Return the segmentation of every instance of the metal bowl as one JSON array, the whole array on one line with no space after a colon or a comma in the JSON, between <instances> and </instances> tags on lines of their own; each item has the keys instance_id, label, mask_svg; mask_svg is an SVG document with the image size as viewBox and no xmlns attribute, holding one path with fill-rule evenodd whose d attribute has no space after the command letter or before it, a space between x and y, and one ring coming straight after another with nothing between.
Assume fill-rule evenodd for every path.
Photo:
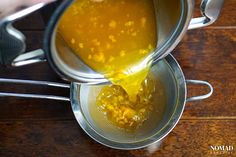
<instances>
[{"instance_id":1,"label":"metal bowl","mask_svg":"<svg viewBox=\"0 0 236 157\"><path fill-rule=\"evenodd\" d=\"M163 84L165 101L161 103L165 103L161 117L156 113L150 122L149 119L145 122L143 127L134 133L128 133L122 130L112 128L106 120L101 119L103 125L96 123L100 120L95 120L102 117L94 117L91 113L90 104L91 106L90 100L97 96L95 95L91 95L91 91L97 91L102 87L97 85L81 85L74 83L71 86L71 101L72 109L76 118L76 119L84 131L92 138L96 141L102 144L112 148L121 149L125 149L129 150L142 148L159 141L163 139L175 126L178 122L183 112L186 102L190 101L199 100L207 98L212 94L213 90L212 86L208 83L204 81L190 80L186 81L183 73L179 65L172 55L168 55L166 58L158 62L152 67L151 72L155 77L157 79ZM210 90L208 94L200 96L190 98L186 98L187 92L186 83L204 84L208 86ZM152 120L156 117L159 120Z\"/></svg>"}]
</instances>

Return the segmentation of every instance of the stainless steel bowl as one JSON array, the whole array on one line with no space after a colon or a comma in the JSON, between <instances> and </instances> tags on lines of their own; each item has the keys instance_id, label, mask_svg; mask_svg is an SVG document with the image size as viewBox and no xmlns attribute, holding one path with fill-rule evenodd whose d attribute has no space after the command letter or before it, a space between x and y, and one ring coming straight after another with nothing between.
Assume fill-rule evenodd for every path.
<instances>
[{"instance_id":1,"label":"stainless steel bowl","mask_svg":"<svg viewBox=\"0 0 236 157\"><path fill-rule=\"evenodd\" d=\"M152 67L151 72L155 77L157 79L163 84L165 93L166 98L164 111L160 119L157 114L158 121L152 120L156 118L155 117L149 122L150 118L144 123L144 127L141 127L137 132L133 133L128 133L124 131L118 129L114 130L109 124L107 124L106 120L101 120L106 124L102 126L104 127L99 127L91 113L89 108L91 104L89 102L90 99L93 99L94 95L90 95L91 90L95 90L101 88L101 86L95 85L84 85L72 84L71 89L71 101L72 109L77 120L80 125L85 132L92 138L98 142L109 147L119 149L126 149L126 150L143 148L160 141L173 129L180 119L184 109L185 103L190 101L201 100L207 98L212 94L213 90L212 86L208 83L204 81L190 80L186 80L182 71L179 65L172 55L168 55L166 58L158 62ZM210 89L208 94L200 96L190 98L186 98L187 94L187 89L185 84L190 83L207 85Z\"/></svg>"},{"instance_id":2,"label":"stainless steel bowl","mask_svg":"<svg viewBox=\"0 0 236 157\"><path fill-rule=\"evenodd\" d=\"M96 141L102 144L112 148L121 149L126 149L126 150L143 148L160 141L173 129L180 119L185 106L185 102L200 100L210 97L213 91L212 87L209 83L205 81L191 80L186 80L182 71L179 65L173 56L169 55L164 59L159 61L152 67L151 71L157 80L160 80L163 86L164 90L163 96L165 96L164 107L159 116L154 114L153 120L149 121L151 118L147 120L141 128L137 132L133 133L126 133L118 129L111 128L106 120L103 121L104 125L101 128L97 123L90 111L91 104L88 100L95 99L97 92L95 95L91 95L91 92L102 87L98 85L87 85L83 84L71 83L71 86L62 84L47 82L32 81L22 80L0 79L0 82L22 83L42 85L47 85L56 87L71 88L70 92L70 98L47 95L24 94L12 93L5 93L1 92L0 96L12 96L49 99L68 101L70 100L71 102L72 109L76 119L80 125L83 130L92 138ZM209 94L188 98L187 97L187 91L186 84L188 83L201 84L206 85L209 89ZM151 123L153 125L145 125L145 123L149 124Z\"/></svg>"}]
</instances>

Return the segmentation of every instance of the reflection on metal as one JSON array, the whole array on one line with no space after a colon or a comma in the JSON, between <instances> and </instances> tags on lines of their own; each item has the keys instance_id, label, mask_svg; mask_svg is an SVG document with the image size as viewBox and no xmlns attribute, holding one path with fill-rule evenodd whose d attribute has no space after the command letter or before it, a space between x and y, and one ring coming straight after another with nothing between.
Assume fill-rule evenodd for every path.
<instances>
[{"instance_id":1,"label":"reflection on metal","mask_svg":"<svg viewBox=\"0 0 236 157\"><path fill-rule=\"evenodd\" d=\"M204 17L193 18L191 21L188 29L194 29L204 27L210 25L215 22L218 18L220 14L220 12L223 6L224 0L202 0L201 7L200 5L201 12L203 16Z\"/></svg>"},{"instance_id":2,"label":"reflection on metal","mask_svg":"<svg viewBox=\"0 0 236 157\"><path fill-rule=\"evenodd\" d=\"M159 142L156 142L148 146L147 146L146 150L147 150L149 154L153 154L155 152L161 147L162 141L157 141Z\"/></svg>"}]
</instances>

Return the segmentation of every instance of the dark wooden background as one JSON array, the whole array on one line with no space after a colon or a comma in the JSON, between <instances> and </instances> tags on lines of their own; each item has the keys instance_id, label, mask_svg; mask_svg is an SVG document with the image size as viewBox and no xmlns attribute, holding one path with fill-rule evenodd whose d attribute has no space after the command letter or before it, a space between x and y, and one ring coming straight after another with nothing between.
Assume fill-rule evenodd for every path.
<instances>
[{"instance_id":1,"label":"dark wooden background","mask_svg":"<svg viewBox=\"0 0 236 157\"><path fill-rule=\"evenodd\" d=\"M202 101L187 103L183 116L175 128L163 141L159 148L152 151L145 149L130 151L121 151L108 148L97 143L86 135L77 123L73 115L69 102L62 102L56 101L0 97L0 157L21 157L28 156L45 157L49 156L64 157L75 157L79 156L92 157L100 156L105 157L130 157L149 156L153 157L168 156L236 156L236 67L236 0L225 0L224 8L218 21L209 27L188 31L184 38L174 51L173 54L177 59L183 70L187 79L196 79L209 81L214 87L214 93L209 99ZM10 68L0 67L0 77L7 78L14 78L40 80L63 82L48 65L46 62L19 68ZM13 24L27 36L27 50L31 50L41 48L42 44L43 32L45 28L45 11L39 11ZM0 91L34 93L42 93L55 94L65 96L69 96L69 91L64 89L59 89L44 87L34 87L27 85L12 85L0 83ZM234 146L234 151L221 153L216 151L212 151L210 145L229 145ZM189 86L188 96L197 95L207 92L205 87ZM199 16L199 6L200 0L197 0L195 12L195 16ZM49 13L53 9L48 9Z\"/></svg>"}]
</instances>

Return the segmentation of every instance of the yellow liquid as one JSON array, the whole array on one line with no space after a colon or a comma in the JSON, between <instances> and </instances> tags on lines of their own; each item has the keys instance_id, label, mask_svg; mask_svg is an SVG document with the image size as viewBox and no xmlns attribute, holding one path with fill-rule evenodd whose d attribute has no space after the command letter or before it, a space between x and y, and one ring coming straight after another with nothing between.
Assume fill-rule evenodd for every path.
<instances>
[{"instance_id":1,"label":"yellow liquid","mask_svg":"<svg viewBox=\"0 0 236 157\"><path fill-rule=\"evenodd\" d=\"M79 57L90 67L96 71L105 75L114 85L102 90L105 97L98 97L98 107L101 101L110 101L112 100L106 99L106 93L113 89L118 92L117 96L125 97L130 104L128 105L135 107L134 104L138 103L138 95L142 87L142 83L145 79L149 71L151 63L150 57L157 44L157 29L154 5L152 0L76 0L64 14L59 22L58 32ZM118 104L118 108L122 108L122 104ZM139 105L143 106L144 105L141 101Z\"/></svg>"},{"instance_id":2,"label":"yellow liquid","mask_svg":"<svg viewBox=\"0 0 236 157\"><path fill-rule=\"evenodd\" d=\"M137 97L135 102L129 100L129 96L128 95L121 86L113 85L107 86L101 89L96 101L100 111L102 111L113 124L128 131L132 131L140 127L143 123L145 121L149 118L150 112L153 111L154 105L153 107L154 103L153 101L155 90L155 82L153 78L149 77L147 77L143 82L138 92Z\"/></svg>"},{"instance_id":3,"label":"yellow liquid","mask_svg":"<svg viewBox=\"0 0 236 157\"><path fill-rule=\"evenodd\" d=\"M167 101L166 89L163 83L160 78L162 78L156 74L157 70L150 70L148 75L149 83L149 89L154 89L154 92L151 92L153 96L149 100L150 104L143 106L146 110L145 114L141 114L145 117L133 123L130 127L129 125L133 120L127 122L122 124L122 116L116 116L120 118L116 120L113 119L115 110L111 110L108 117L108 110L104 109L101 103L98 103L99 95L101 96L102 90L110 87L115 85L103 85L89 86L87 101L86 101L89 108L89 113L91 117L91 121L90 122L99 134L103 135L110 139L117 140L115 139L124 140L130 139L132 142L135 139L139 140L141 135L147 135L158 127L162 119L165 112ZM123 104L116 104L118 105L127 107L132 109L135 113L137 115L139 111L143 107L137 108L143 105L138 105L138 103L131 103L131 106L126 106ZM149 95L142 92L139 93L143 95ZM85 86L86 93L88 88ZM113 101L111 101L110 104L113 105ZM81 89L82 93L85 89ZM127 120L131 118L128 118L126 114ZM118 110L121 111L120 107ZM116 124L120 122L121 124ZM120 90L123 91L125 90ZM153 90L148 90L151 91ZM104 98L107 99L109 98Z\"/></svg>"}]
</instances>

